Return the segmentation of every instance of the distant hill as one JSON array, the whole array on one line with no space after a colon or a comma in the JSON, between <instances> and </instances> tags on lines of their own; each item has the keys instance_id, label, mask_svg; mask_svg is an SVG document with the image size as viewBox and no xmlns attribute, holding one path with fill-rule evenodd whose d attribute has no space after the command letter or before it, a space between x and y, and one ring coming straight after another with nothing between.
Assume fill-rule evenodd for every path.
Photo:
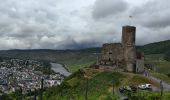
<instances>
[{"instance_id":1,"label":"distant hill","mask_svg":"<svg viewBox=\"0 0 170 100\"><path fill-rule=\"evenodd\" d=\"M22 50L18 49L10 50L0 50L0 57L16 58L25 59L31 59L42 60L55 61L53 62L58 61L62 61L62 59L67 60L69 58L80 58L77 56L84 56L84 57L88 55L99 53L100 53L100 49L99 47L97 48L91 48L76 50L60 50L44 49L38 49Z\"/></svg>"},{"instance_id":2,"label":"distant hill","mask_svg":"<svg viewBox=\"0 0 170 100\"><path fill-rule=\"evenodd\" d=\"M151 43L140 47L138 48L146 54L146 55L151 54L164 54L169 51L170 51L170 40L165 40L167 41L155 42L157 43Z\"/></svg>"},{"instance_id":3,"label":"distant hill","mask_svg":"<svg viewBox=\"0 0 170 100\"><path fill-rule=\"evenodd\" d=\"M92 54L99 53L101 52L101 47L96 47L94 48L88 48L77 50L60 50L44 49L34 49L22 50L18 49L10 50L0 50L0 57L6 57L15 58L32 59L40 59L53 61L57 61L57 60L61 61L63 57L64 61L66 57L70 58L71 57L75 58L75 55L79 55L80 56ZM137 46L138 50L143 51L146 55L151 54L163 54L169 51L170 51L170 40L166 40L166 41L157 42L148 44L143 46ZM49 58L50 57L52 58Z\"/></svg>"}]
</instances>

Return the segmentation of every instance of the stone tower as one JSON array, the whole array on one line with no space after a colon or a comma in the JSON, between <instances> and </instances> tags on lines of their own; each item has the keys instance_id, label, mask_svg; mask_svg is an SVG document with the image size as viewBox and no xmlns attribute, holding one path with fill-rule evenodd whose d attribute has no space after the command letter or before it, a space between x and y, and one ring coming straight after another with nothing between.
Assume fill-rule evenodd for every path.
<instances>
[{"instance_id":1,"label":"stone tower","mask_svg":"<svg viewBox=\"0 0 170 100\"><path fill-rule=\"evenodd\" d=\"M136 27L132 26L123 26L122 31L122 41L123 51L125 63L126 68L125 69L126 71L131 72L135 72L136 58L136 50L135 43L136 31Z\"/></svg>"},{"instance_id":2,"label":"stone tower","mask_svg":"<svg viewBox=\"0 0 170 100\"><path fill-rule=\"evenodd\" d=\"M98 59L96 66L98 66L95 68L106 69L111 68L115 70L125 71L130 72L141 72L139 73L143 72L144 68L144 61L138 53L138 57L137 58L136 54L137 56L135 43L136 31L136 27L132 26L123 26L122 29L122 42L120 43L107 43L103 44L102 50L101 51L101 55Z\"/></svg>"}]
</instances>

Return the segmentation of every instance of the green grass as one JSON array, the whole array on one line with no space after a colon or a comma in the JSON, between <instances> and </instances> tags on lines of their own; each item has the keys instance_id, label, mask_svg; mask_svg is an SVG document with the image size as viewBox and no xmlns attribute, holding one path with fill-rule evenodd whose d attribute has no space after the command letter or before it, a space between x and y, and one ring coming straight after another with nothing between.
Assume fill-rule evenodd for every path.
<instances>
[{"instance_id":1,"label":"green grass","mask_svg":"<svg viewBox=\"0 0 170 100\"><path fill-rule=\"evenodd\" d=\"M159 73L165 74L169 74L170 72L169 73L170 66L170 62L165 60L164 59L164 55L162 54L153 54L149 55L146 55L145 58L145 63L148 63L153 65L155 71Z\"/></svg>"},{"instance_id":2,"label":"green grass","mask_svg":"<svg viewBox=\"0 0 170 100\"><path fill-rule=\"evenodd\" d=\"M150 83L154 85L156 84L153 81L146 78L141 75L138 75L130 73L123 73L111 71L105 71L94 69L89 68L85 68L80 71L77 71L67 78L65 80L59 87L53 87L48 89L44 94L44 98L50 100L65 100L68 98L74 97L75 99L76 100L84 100L86 88L87 79L88 78L88 100L94 100L98 99L105 100L112 100L107 98L115 98L110 94L112 94L112 84L114 83L115 88L117 88L121 86L130 85L134 84L137 85L144 83ZM118 95L117 93L115 99ZM85 74L82 74L83 73Z\"/></svg>"},{"instance_id":3,"label":"green grass","mask_svg":"<svg viewBox=\"0 0 170 100\"><path fill-rule=\"evenodd\" d=\"M92 62L87 62L80 64L72 64L68 65L70 70L70 72L74 72L82 68L88 67L96 62L94 61L90 61Z\"/></svg>"},{"instance_id":4,"label":"green grass","mask_svg":"<svg viewBox=\"0 0 170 100\"><path fill-rule=\"evenodd\" d=\"M138 86L136 85L147 84L145 83L151 84L157 87L159 87L159 84L158 83L154 81L149 79L149 78L144 77L143 75L130 73L123 73L125 72L121 73L126 76L128 76L122 81L121 85L123 86L132 85Z\"/></svg>"},{"instance_id":5,"label":"green grass","mask_svg":"<svg viewBox=\"0 0 170 100\"><path fill-rule=\"evenodd\" d=\"M156 71L160 73L169 74L170 73L169 69L170 71L170 62L160 62L157 67Z\"/></svg>"},{"instance_id":6,"label":"green grass","mask_svg":"<svg viewBox=\"0 0 170 100\"><path fill-rule=\"evenodd\" d=\"M164 55L162 54L150 54L152 55L148 55L144 56L147 57L145 59L145 63L148 63L153 65L154 67L154 71L156 71L152 73L153 76L158 78L170 84L170 78L166 75L170 73L169 69L170 71L170 62L165 60L164 59Z\"/></svg>"},{"instance_id":7,"label":"green grass","mask_svg":"<svg viewBox=\"0 0 170 100\"><path fill-rule=\"evenodd\" d=\"M152 54L148 55L145 55L146 58L144 59L150 61L154 61L157 60L155 61L162 60L163 60L164 56L164 54Z\"/></svg>"},{"instance_id":8,"label":"green grass","mask_svg":"<svg viewBox=\"0 0 170 100\"><path fill-rule=\"evenodd\" d=\"M114 81L115 86L119 85L122 79L126 77L122 74L117 72L102 72L94 70L90 70L88 69L85 71L89 71L87 73L89 77L88 82L88 100L96 100L96 98L106 98L109 93L109 88L112 87L112 82ZM87 79L83 77L82 78L81 72L76 72L65 80L65 81L61 86L57 88L55 92L56 94L54 95L50 95L48 91L46 93L46 97L50 97L45 99L52 100L54 99L51 99L55 97L56 99L53 100L63 100L67 98L74 97L75 97L76 100L84 100L86 87ZM61 90L59 89L62 88ZM67 91L69 92L64 92ZM63 88L64 87L66 88ZM58 90L60 91L57 91ZM49 95L51 96L48 96Z\"/></svg>"},{"instance_id":9,"label":"green grass","mask_svg":"<svg viewBox=\"0 0 170 100\"><path fill-rule=\"evenodd\" d=\"M143 76L139 75L135 75L130 79L129 79L128 83L129 85L133 85L146 84L147 83L152 84L156 86L158 86L158 84L147 78Z\"/></svg>"},{"instance_id":10,"label":"green grass","mask_svg":"<svg viewBox=\"0 0 170 100\"><path fill-rule=\"evenodd\" d=\"M141 92L129 94L128 96L130 100L170 100L170 92L165 91L167 92L165 92L164 90L163 95L161 98L160 92L154 92L144 91L146 92Z\"/></svg>"}]
</instances>

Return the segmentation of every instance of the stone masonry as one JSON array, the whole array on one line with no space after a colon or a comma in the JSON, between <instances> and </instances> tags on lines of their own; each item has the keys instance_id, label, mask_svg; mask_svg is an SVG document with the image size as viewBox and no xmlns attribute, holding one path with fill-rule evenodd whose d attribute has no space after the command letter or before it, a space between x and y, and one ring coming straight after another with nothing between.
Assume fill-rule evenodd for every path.
<instances>
[{"instance_id":1,"label":"stone masonry","mask_svg":"<svg viewBox=\"0 0 170 100\"><path fill-rule=\"evenodd\" d=\"M121 70L129 72L137 72L137 70L135 69L142 69L140 70L142 73L143 69L144 68L136 68L136 63L138 61L136 51L135 43L136 31L136 27L132 26L123 26L122 31L122 43L109 43L103 44L102 50L101 51L101 55L98 59L96 65L97 67L102 69L109 68L121 69ZM144 59L140 59L140 62L144 61L142 60Z\"/></svg>"}]
</instances>

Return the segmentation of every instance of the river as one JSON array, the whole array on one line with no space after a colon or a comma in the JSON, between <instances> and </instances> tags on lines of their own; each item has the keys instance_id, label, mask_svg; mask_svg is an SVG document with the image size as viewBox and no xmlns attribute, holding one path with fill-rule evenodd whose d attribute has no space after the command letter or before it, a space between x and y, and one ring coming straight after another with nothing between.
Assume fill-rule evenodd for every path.
<instances>
[{"instance_id":1,"label":"river","mask_svg":"<svg viewBox=\"0 0 170 100\"><path fill-rule=\"evenodd\" d=\"M63 66L62 64L54 63L50 63L52 67L52 70L56 72L57 73L63 74L65 76L69 76L71 73L66 70Z\"/></svg>"}]
</instances>

